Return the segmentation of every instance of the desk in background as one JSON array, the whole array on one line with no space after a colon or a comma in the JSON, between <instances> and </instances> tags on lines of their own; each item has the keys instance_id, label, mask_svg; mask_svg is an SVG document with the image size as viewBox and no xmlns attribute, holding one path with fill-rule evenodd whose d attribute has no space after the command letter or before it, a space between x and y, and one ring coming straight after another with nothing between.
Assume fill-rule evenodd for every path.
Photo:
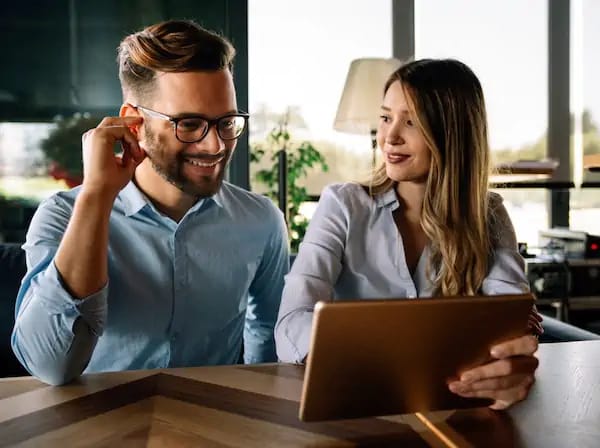
<instances>
[{"instance_id":1,"label":"desk in background","mask_svg":"<svg viewBox=\"0 0 600 448\"><path fill-rule=\"evenodd\" d=\"M532 292L537 296L537 304L543 306L552 306L555 310L556 318L565 322L569 322L569 311L574 310L600 310L600 258L580 259L574 258L560 261L540 258L526 258L526 273Z\"/></svg>"}]
</instances>

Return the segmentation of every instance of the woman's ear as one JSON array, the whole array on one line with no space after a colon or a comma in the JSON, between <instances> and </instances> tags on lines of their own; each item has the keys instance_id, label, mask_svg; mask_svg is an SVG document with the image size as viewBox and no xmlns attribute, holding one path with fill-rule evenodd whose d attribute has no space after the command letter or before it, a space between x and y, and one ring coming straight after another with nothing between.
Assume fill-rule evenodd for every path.
<instances>
[{"instance_id":1,"label":"woman's ear","mask_svg":"<svg viewBox=\"0 0 600 448\"><path fill-rule=\"evenodd\" d=\"M136 107L129 103L123 103L120 108L119 113L119 117L130 117L134 116L137 117L141 115L139 111ZM130 131L137 137L139 136L140 127L142 124L137 125L129 126Z\"/></svg>"}]
</instances>

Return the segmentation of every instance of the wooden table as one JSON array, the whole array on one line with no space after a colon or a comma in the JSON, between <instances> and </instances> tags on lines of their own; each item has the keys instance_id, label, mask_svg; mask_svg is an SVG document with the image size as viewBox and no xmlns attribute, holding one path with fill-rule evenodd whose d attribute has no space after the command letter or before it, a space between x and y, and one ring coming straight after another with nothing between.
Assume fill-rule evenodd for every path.
<instances>
[{"instance_id":1,"label":"wooden table","mask_svg":"<svg viewBox=\"0 0 600 448\"><path fill-rule=\"evenodd\" d=\"M600 447L600 341L541 345L538 355L541 361L536 383L528 399L507 412L495 412L486 408L317 423L302 423L297 418L303 371L299 366L277 364L171 369L86 375L76 383L61 387L49 387L31 378L0 379L0 446L111 446L135 446L284 447L307 446L319 447L356 446L462 447L467 446L503 447Z\"/></svg>"}]
</instances>

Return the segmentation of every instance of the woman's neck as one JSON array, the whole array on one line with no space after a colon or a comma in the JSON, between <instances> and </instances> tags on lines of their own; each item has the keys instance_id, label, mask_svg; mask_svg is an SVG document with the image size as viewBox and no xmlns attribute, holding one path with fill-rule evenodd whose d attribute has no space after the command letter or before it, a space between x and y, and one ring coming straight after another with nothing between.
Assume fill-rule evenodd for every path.
<instances>
[{"instance_id":1,"label":"woman's neck","mask_svg":"<svg viewBox=\"0 0 600 448\"><path fill-rule=\"evenodd\" d=\"M411 221L419 222L426 189L425 183L403 182L399 182L396 187L396 193L405 217Z\"/></svg>"}]
</instances>

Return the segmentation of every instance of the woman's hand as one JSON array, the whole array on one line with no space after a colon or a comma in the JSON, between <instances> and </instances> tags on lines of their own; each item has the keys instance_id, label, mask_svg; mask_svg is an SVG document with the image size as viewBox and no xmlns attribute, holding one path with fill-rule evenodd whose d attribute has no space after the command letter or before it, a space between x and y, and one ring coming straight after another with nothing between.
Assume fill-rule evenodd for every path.
<instances>
[{"instance_id":1,"label":"woman's hand","mask_svg":"<svg viewBox=\"0 0 600 448\"><path fill-rule=\"evenodd\" d=\"M497 410L506 408L527 397L531 385L535 382L534 373L538 365L538 360L533 356L538 347L537 337L533 335L526 335L497 345L491 348L490 352L494 360L486 364L469 370L462 373L459 380L450 382L448 387L452 392L464 397L478 397L491 398L496 401L489 407Z\"/></svg>"},{"instance_id":2,"label":"woman's hand","mask_svg":"<svg viewBox=\"0 0 600 448\"><path fill-rule=\"evenodd\" d=\"M528 321L528 327L532 334L539 336L543 334L544 330L542 324L543 319L541 315L537 311L535 304L530 313Z\"/></svg>"}]
</instances>

